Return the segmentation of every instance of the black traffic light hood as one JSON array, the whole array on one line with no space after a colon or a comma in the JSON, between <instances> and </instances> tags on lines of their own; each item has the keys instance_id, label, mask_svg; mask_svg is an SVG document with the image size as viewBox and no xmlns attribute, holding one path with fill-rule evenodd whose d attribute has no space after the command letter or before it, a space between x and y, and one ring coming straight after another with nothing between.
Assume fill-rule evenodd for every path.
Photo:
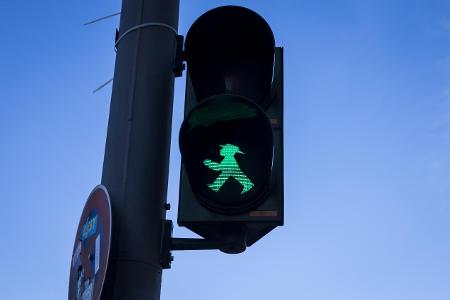
<instances>
[{"instance_id":1,"label":"black traffic light hood","mask_svg":"<svg viewBox=\"0 0 450 300\"><path fill-rule=\"evenodd\" d=\"M234 94L244 96L263 106L268 99L271 87L273 70L275 41L271 28L263 18L252 10L243 7L233 6L222 6L206 12L196 20L187 33L185 44L185 55L188 69L197 100L201 101L211 96L222 94Z\"/></svg>"}]
</instances>

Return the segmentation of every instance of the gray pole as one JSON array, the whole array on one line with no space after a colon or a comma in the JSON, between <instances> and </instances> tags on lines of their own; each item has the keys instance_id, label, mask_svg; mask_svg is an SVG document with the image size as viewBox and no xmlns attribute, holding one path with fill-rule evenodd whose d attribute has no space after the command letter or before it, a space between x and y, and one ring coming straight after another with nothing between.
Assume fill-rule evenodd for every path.
<instances>
[{"instance_id":1,"label":"gray pole","mask_svg":"<svg viewBox=\"0 0 450 300\"><path fill-rule=\"evenodd\" d=\"M178 29L179 0L123 0L119 36L134 26L146 23L162 23L170 26L160 25L145 27L131 31L121 38L118 45L103 168L102 181L110 193L113 213L113 234L107 278L101 299L124 299L131 300L140 299L151 300L160 299L162 270L160 262L160 248L162 221L165 217L164 205L166 201L174 82L173 64L176 52L176 34L171 28Z\"/></svg>"}]
</instances>

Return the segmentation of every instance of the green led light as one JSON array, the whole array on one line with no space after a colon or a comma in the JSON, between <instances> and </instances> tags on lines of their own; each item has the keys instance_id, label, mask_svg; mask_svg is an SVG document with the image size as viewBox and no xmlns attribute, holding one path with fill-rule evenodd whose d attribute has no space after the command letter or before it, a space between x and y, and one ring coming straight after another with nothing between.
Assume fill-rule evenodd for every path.
<instances>
[{"instance_id":1,"label":"green led light","mask_svg":"<svg viewBox=\"0 0 450 300\"><path fill-rule=\"evenodd\" d=\"M254 185L252 181L242 172L234 156L236 153L243 154L238 147L231 144L227 144L225 145L221 145L220 155L224 157L224 158L220 163L214 162L209 159L204 160L203 163L209 168L215 171L221 172L221 173L214 182L208 185L214 192L218 192L223 185L230 177L234 177L243 187L241 194L243 194L251 189Z\"/></svg>"}]
</instances>

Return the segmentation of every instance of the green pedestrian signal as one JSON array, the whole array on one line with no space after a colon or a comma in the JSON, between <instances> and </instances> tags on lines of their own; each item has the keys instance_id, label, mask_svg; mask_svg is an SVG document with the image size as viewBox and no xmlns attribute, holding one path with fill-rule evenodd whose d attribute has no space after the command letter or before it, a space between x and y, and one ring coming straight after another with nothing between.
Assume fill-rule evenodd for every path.
<instances>
[{"instance_id":1,"label":"green pedestrian signal","mask_svg":"<svg viewBox=\"0 0 450 300\"><path fill-rule=\"evenodd\" d=\"M273 138L272 127L268 118L262 109L258 105L244 97L223 94L211 97L202 101L192 109L184 121L180 133L180 149L183 157L183 161L193 192L204 206L212 210L228 213L247 211L254 207L264 200L268 187L268 182L271 173L273 157Z\"/></svg>"},{"instance_id":2,"label":"green pedestrian signal","mask_svg":"<svg viewBox=\"0 0 450 300\"><path fill-rule=\"evenodd\" d=\"M178 213L178 225L186 227L208 240L238 244L244 247L225 247L220 250L229 253L237 253L254 243L277 226L282 225L284 220L283 167L283 48L275 46L275 40L271 28L261 16L247 8L235 6L224 6L210 10L198 18L190 28L186 36L182 57L186 64L186 81L184 118L179 135L179 145L181 154L180 187Z\"/></svg>"},{"instance_id":3,"label":"green pedestrian signal","mask_svg":"<svg viewBox=\"0 0 450 300\"><path fill-rule=\"evenodd\" d=\"M214 162L209 159L204 160L204 165L213 170L221 172L221 173L214 182L208 185L213 191L218 192L219 190L230 177L234 178L244 187L240 194L243 194L253 188L254 184L243 172L240 168L234 156L239 153L240 154L244 154L237 146L230 144L221 145L220 155L224 157L224 158L220 163Z\"/></svg>"}]
</instances>

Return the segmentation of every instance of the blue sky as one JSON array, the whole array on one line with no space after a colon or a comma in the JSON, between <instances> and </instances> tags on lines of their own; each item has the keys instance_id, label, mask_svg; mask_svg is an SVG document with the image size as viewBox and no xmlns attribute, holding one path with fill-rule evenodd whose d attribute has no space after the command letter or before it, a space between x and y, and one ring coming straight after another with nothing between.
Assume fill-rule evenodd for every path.
<instances>
[{"instance_id":1,"label":"blue sky","mask_svg":"<svg viewBox=\"0 0 450 300\"><path fill-rule=\"evenodd\" d=\"M179 32L185 35L191 23L205 11L219 5L236 4L251 8L266 18L274 32L277 45L285 47L285 226L277 229L240 255L227 255L220 252L176 252L172 269L163 273L162 299L225 300L235 299L376 300L450 300L450 1L432 1L347 1L223 1L181 1ZM0 283L3 299L65 299L67 292L69 265L75 232L84 203L91 189L100 182L111 88L111 84L94 95L95 88L112 77L114 66L114 33L119 21L118 17L89 26L82 26L87 20L120 11L120 1L55 1L0 1L0 34L2 42L0 61L0 138L0 188L1 196L0 225L2 229ZM180 158L177 141L183 111L184 77L176 80L168 199L173 205L168 217L176 221ZM175 228L175 236L195 236L182 228Z\"/></svg>"}]
</instances>

